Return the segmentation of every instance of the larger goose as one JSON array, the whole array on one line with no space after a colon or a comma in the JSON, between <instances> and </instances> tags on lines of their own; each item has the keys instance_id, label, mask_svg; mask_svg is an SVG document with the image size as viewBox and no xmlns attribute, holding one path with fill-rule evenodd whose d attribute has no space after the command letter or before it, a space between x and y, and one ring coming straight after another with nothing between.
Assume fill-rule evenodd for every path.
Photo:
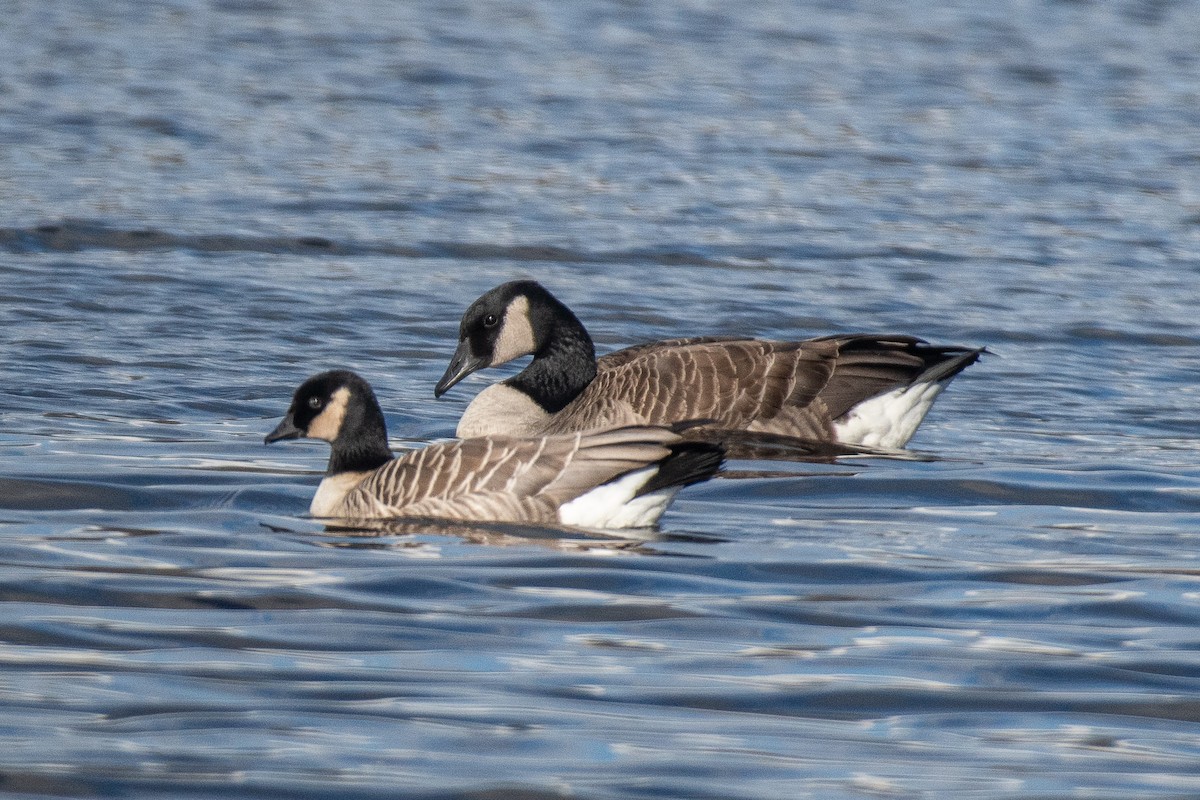
<instances>
[{"instance_id":1,"label":"larger goose","mask_svg":"<svg viewBox=\"0 0 1200 800\"><path fill-rule=\"evenodd\" d=\"M954 376L978 359L984 348L933 345L912 336L852 334L789 342L730 337L701 337L657 341L620 350L596 360L592 339L576 316L538 282L525 280L502 284L478 298L461 317L459 345L434 393L439 397L470 373L532 353L532 362L516 376L483 389L467 408L456 429L459 436L498 434L540 435L635 424L668 424L678 420L706 418L716 427L876 448L901 448L908 442L938 395Z\"/></svg>"},{"instance_id":2,"label":"larger goose","mask_svg":"<svg viewBox=\"0 0 1200 800\"><path fill-rule=\"evenodd\" d=\"M297 389L285 418L265 439L265 443L303 437L327 440L332 446L328 467L309 508L312 516L348 519L431 517L458 520L546 523L592 528L648 527L656 522L681 487L710 478L719 468L723 457L720 446L684 440L667 427L629 427L594 433L532 438L489 436L433 445L397 458L389 451L384 417L372 389L364 379L351 371L337 370L312 376Z\"/></svg>"}]
</instances>

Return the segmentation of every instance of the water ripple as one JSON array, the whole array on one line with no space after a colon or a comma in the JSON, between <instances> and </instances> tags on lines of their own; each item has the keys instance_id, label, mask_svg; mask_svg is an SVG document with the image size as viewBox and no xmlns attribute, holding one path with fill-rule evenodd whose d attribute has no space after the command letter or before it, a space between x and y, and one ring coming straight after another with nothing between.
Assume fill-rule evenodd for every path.
<instances>
[{"instance_id":1,"label":"water ripple","mask_svg":"<svg viewBox=\"0 0 1200 800\"><path fill-rule=\"evenodd\" d=\"M0 230L0 368L0 675L6 796L300 798L849 800L898 797L1193 799L1200 748L1200 535L1194 376L1200 372L1194 169L1200 158L1194 2L866 5L517 2L513 5L223 0L208 4L20 4L5 16L0 152L7 223ZM725 478L683 491L658 530L617 537L547 527L402 521L365 529L332 529L304 515L328 453L325 444L262 445L303 376L338 365L360 370L376 385L397 450L448 437L470 397L505 371L474 375L439 403L431 398L468 301L499 282L522 277L544 280L588 324L601 352L650 339L711 332L791 339L851 330L898 331L992 351L943 393L906 459L854 459L826 465L736 461Z\"/></svg>"}]
</instances>

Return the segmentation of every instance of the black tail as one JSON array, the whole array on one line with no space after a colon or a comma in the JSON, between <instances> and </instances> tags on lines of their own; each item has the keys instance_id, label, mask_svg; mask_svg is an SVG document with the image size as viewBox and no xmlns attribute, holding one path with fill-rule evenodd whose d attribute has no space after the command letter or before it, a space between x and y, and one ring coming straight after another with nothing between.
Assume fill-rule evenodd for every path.
<instances>
[{"instance_id":1,"label":"black tail","mask_svg":"<svg viewBox=\"0 0 1200 800\"><path fill-rule=\"evenodd\" d=\"M638 497L666 488L687 486L707 480L715 475L724 462L725 450L720 444L695 441L686 441L669 445L671 453L660 462L658 472L639 490Z\"/></svg>"}]
</instances>

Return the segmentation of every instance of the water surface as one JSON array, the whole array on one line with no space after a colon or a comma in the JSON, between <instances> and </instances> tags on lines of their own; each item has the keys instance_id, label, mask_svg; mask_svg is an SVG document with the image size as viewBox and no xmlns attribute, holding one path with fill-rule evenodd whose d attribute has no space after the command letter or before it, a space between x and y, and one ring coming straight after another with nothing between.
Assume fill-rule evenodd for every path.
<instances>
[{"instance_id":1,"label":"water surface","mask_svg":"<svg viewBox=\"0 0 1200 800\"><path fill-rule=\"evenodd\" d=\"M0 328L0 744L0 790L13 797L680 798L1194 798L1200 791L1200 502L1196 433L1200 282L1200 8L1193 2L625 4L355 2L74 3L12 8L0 25ZM331 532L303 516L327 454L320 443L261 444L304 376L337 365L359 370L377 386L397 449L446 438L472 394L500 373L476 375L436 403L431 390L452 352L459 313L480 292L516 276L542 279L583 317L603 350L659 337L708 332L795 338L851 330L898 331L994 351L953 383L911 445L928 459L800 465L776 477L726 478L684 491L656 531L629 540L515 526L421 526L380 536Z\"/></svg>"}]
</instances>

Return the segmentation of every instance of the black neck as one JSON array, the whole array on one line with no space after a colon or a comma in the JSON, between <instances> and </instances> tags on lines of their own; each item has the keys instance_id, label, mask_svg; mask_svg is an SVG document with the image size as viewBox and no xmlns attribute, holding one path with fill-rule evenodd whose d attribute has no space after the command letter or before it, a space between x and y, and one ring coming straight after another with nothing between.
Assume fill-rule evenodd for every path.
<instances>
[{"instance_id":1,"label":"black neck","mask_svg":"<svg viewBox=\"0 0 1200 800\"><path fill-rule=\"evenodd\" d=\"M368 397L369 403L351 405L348 410L341 430L353 432L339 437L333 442L327 470L329 476L347 472L358 472L374 470L391 460L393 456L387 444L386 421L373 395Z\"/></svg>"},{"instance_id":2,"label":"black neck","mask_svg":"<svg viewBox=\"0 0 1200 800\"><path fill-rule=\"evenodd\" d=\"M549 413L557 413L584 391L597 374L594 345L587 331L571 311L560 304L555 313L542 316L531 314L537 340L545 343L534 354L533 361L521 372L504 383L525 393Z\"/></svg>"}]
</instances>

